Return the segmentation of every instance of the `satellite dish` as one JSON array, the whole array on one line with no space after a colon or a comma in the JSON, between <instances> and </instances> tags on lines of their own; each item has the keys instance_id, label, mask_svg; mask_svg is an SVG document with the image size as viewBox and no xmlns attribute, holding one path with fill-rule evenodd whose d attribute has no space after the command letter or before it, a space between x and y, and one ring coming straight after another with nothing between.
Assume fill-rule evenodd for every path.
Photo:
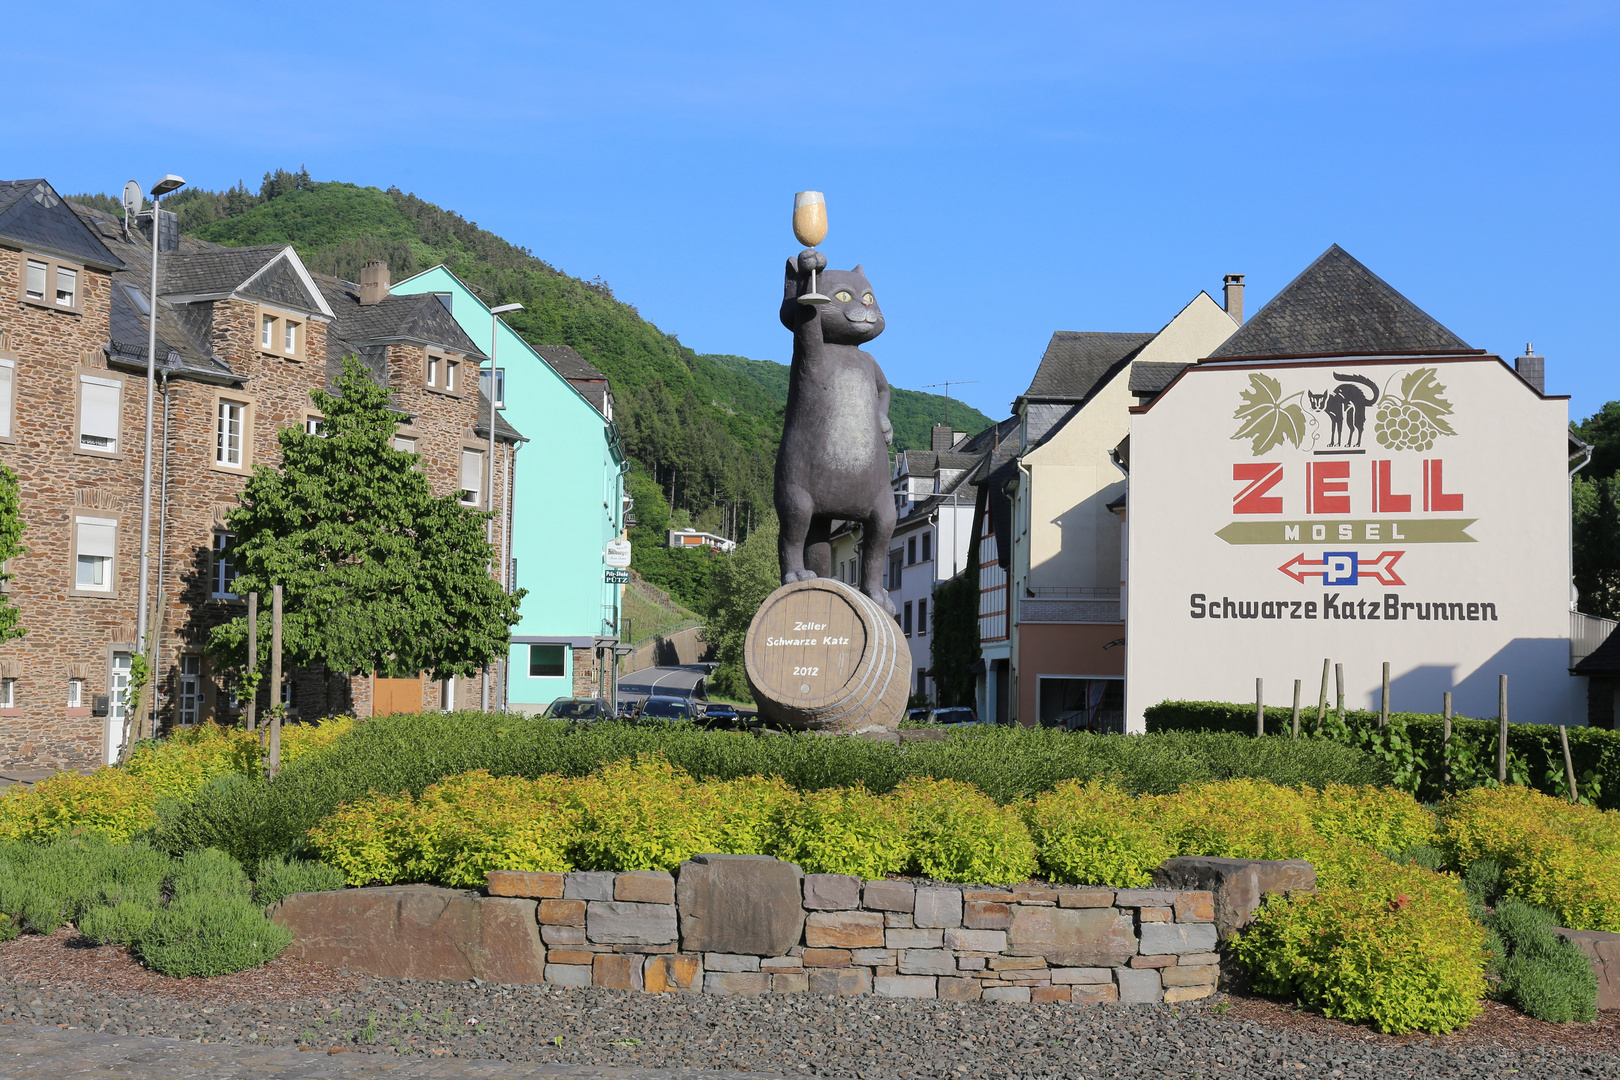
<instances>
[{"instance_id":1,"label":"satellite dish","mask_svg":"<svg viewBox=\"0 0 1620 1080\"><path fill-rule=\"evenodd\" d=\"M127 182L123 190L122 203L126 213L126 221L132 221L139 212L143 201L143 190L138 182L132 180Z\"/></svg>"}]
</instances>

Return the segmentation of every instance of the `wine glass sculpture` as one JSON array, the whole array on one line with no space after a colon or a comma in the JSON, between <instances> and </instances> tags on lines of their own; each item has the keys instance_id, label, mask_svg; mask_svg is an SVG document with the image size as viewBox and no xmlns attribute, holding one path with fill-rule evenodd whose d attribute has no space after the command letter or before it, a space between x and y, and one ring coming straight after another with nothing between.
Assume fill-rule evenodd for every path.
<instances>
[{"instance_id":1,"label":"wine glass sculpture","mask_svg":"<svg viewBox=\"0 0 1620 1080\"><path fill-rule=\"evenodd\" d=\"M813 249L825 239L828 227L824 194L813 190L796 193L794 202L793 227L796 238L808 248ZM800 304L819 306L830 302L830 298L818 292L816 286L816 270L811 268L810 291L796 298Z\"/></svg>"}]
</instances>

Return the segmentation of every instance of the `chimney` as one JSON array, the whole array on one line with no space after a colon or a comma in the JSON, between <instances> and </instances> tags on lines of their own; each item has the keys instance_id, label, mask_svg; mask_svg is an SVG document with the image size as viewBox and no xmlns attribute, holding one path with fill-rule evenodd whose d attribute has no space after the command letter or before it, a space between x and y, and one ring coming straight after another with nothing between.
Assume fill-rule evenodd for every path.
<instances>
[{"instance_id":1,"label":"chimney","mask_svg":"<svg viewBox=\"0 0 1620 1080\"><path fill-rule=\"evenodd\" d=\"M367 306L377 304L389 295L390 285L390 275L387 263L381 260L370 260L363 266L361 274L360 305Z\"/></svg>"},{"instance_id":2,"label":"chimney","mask_svg":"<svg viewBox=\"0 0 1620 1080\"><path fill-rule=\"evenodd\" d=\"M936 425L932 428L931 439L931 451L936 452L948 452L955 441L955 434L952 427L945 425Z\"/></svg>"},{"instance_id":3,"label":"chimney","mask_svg":"<svg viewBox=\"0 0 1620 1080\"><path fill-rule=\"evenodd\" d=\"M1534 354L1531 342L1527 343L1525 353L1515 359L1515 369L1525 381L1535 388L1538 393L1545 394L1545 361L1542 355Z\"/></svg>"},{"instance_id":4,"label":"chimney","mask_svg":"<svg viewBox=\"0 0 1620 1080\"><path fill-rule=\"evenodd\" d=\"M1242 325L1244 318L1243 298L1244 288L1244 274L1227 274L1224 278L1224 309L1238 325Z\"/></svg>"}]
</instances>

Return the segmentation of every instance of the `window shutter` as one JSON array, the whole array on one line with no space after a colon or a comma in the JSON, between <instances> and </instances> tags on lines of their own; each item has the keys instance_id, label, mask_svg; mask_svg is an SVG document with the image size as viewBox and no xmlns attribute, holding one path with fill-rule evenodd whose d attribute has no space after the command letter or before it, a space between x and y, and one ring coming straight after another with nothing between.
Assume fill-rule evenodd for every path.
<instances>
[{"instance_id":1,"label":"window shutter","mask_svg":"<svg viewBox=\"0 0 1620 1080\"><path fill-rule=\"evenodd\" d=\"M11 422L14 388L14 364L10 361L0 360L0 437L11 437Z\"/></svg>"},{"instance_id":2,"label":"window shutter","mask_svg":"<svg viewBox=\"0 0 1620 1080\"><path fill-rule=\"evenodd\" d=\"M121 383L91 376L81 376L81 411L80 426L82 435L90 436L112 440L115 447L119 432Z\"/></svg>"},{"instance_id":3,"label":"window shutter","mask_svg":"<svg viewBox=\"0 0 1620 1080\"><path fill-rule=\"evenodd\" d=\"M76 518L77 536L77 553L82 556L113 558L115 554L116 542L116 522L108 519L88 518Z\"/></svg>"},{"instance_id":4,"label":"window shutter","mask_svg":"<svg viewBox=\"0 0 1620 1080\"><path fill-rule=\"evenodd\" d=\"M463 450L461 458L460 483L462 491L471 492L476 496L481 489L482 455L475 451Z\"/></svg>"}]
</instances>

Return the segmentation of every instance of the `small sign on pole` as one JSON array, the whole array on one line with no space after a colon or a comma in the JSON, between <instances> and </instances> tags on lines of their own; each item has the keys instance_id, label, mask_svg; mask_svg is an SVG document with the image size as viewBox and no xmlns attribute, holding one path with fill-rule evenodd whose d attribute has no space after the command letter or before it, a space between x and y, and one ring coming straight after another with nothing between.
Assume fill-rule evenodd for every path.
<instances>
[{"instance_id":1,"label":"small sign on pole","mask_svg":"<svg viewBox=\"0 0 1620 1080\"><path fill-rule=\"evenodd\" d=\"M604 582L610 584L628 584L630 580L629 570L619 569L608 569L604 571Z\"/></svg>"},{"instance_id":2,"label":"small sign on pole","mask_svg":"<svg viewBox=\"0 0 1620 1080\"><path fill-rule=\"evenodd\" d=\"M629 541L621 538L616 538L607 542L604 551L604 562L608 567L619 568L628 568L631 564L632 547Z\"/></svg>"}]
</instances>

